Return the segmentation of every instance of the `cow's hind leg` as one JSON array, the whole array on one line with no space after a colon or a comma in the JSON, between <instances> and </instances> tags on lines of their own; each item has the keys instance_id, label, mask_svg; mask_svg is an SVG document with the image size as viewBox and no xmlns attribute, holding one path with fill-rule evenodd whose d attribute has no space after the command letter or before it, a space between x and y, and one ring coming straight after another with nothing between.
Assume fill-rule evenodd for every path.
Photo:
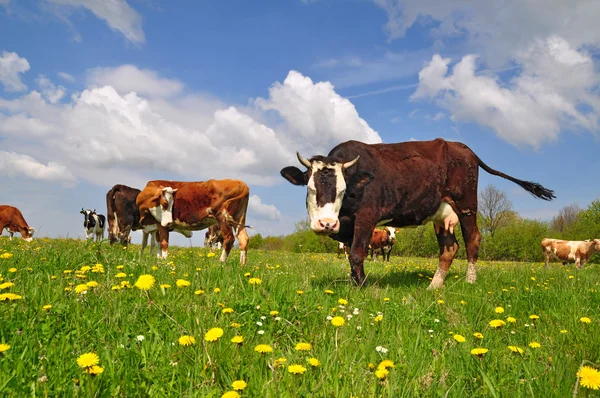
<instances>
[{"instance_id":1,"label":"cow's hind leg","mask_svg":"<svg viewBox=\"0 0 600 398\"><path fill-rule=\"evenodd\" d=\"M228 256L233 246L235 238L234 237L232 228L229 226L226 218L222 216L218 216L217 218L219 222L220 227L223 238L223 245L222 252L221 256L219 260L223 263L226 262Z\"/></svg>"},{"instance_id":2,"label":"cow's hind leg","mask_svg":"<svg viewBox=\"0 0 600 398\"><path fill-rule=\"evenodd\" d=\"M477 224L476 213L472 213L470 214L461 216L460 221L461 229L466 247L465 246L468 263L466 278L467 283L475 283L476 279L476 263L478 259L478 254L480 245L481 237Z\"/></svg>"},{"instance_id":3,"label":"cow's hind leg","mask_svg":"<svg viewBox=\"0 0 600 398\"><path fill-rule=\"evenodd\" d=\"M246 262L247 252L249 240L249 238L245 227L240 227L237 234L240 250L240 264L245 266Z\"/></svg>"},{"instance_id":4,"label":"cow's hind leg","mask_svg":"<svg viewBox=\"0 0 600 398\"><path fill-rule=\"evenodd\" d=\"M458 243L454 234L444 230L443 228L435 228L440 251L438 268L429 286L429 289L438 289L442 287L451 264L459 247Z\"/></svg>"}]
</instances>

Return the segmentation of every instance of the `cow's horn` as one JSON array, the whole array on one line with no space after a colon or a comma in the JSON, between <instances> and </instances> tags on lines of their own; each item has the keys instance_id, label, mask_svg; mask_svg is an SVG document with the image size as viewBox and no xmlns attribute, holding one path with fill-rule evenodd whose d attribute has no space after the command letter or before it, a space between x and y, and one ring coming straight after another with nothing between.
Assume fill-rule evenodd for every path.
<instances>
[{"instance_id":1,"label":"cow's horn","mask_svg":"<svg viewBox=\"0 0 600 398\"><path fill-rule=\"evenodd\" d=\"M310 169L311 167L311 163L300 155L298 151L297 153L297 157L300 163L306 167Z\"/></svg>"},{"instance_id":2,"label":"cow's horn","mask_svg":"<svg viewBox=\"0 0 600 398\"><path fill-rule=\"evenodd\" d=\"M359 160L360 156L360 155L353 160L349 162L344 163L343 165L343 169L347 169L351 167Z\"/></svg>"}]
</instances>

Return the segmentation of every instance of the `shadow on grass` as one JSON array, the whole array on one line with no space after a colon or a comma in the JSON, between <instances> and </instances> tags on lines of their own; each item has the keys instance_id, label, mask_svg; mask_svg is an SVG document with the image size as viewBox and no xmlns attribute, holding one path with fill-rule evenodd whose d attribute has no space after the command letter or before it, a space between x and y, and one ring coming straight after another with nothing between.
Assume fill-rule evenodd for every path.
<instances>
[{"instance_id":1,"label":"shadow on grass","mask_svg":"<svg viewBox=\"0 0 600 398\"><path fill-rule=\"evenodd\" d=\"M371 273L367 275L366 281L363 287L377 286L381 288L388 287L411 286L421 286L425 288L429 286L430 280L418 274L424 275L422 271L396 271L383 274L377 273ZM331 288L333 286L341 286L354 285L350 278L350 274L343 276L336 276L328 275L311 281L311 286L321 289Z\"/></svg>"}]
</instances>

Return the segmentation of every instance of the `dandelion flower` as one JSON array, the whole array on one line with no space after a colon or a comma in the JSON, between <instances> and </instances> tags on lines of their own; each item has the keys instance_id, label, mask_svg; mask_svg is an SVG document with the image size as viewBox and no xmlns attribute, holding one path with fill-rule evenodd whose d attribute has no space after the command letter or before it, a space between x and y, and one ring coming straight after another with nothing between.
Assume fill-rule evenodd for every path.
<instances>
[{"instance_id":1,"label":"dandelion flower","mask_svg":"<svg viewBox=\"0 0 600 398\"><path fill-rule=\"evenodd\" d=\"M489 326L493 328L499 328L506 325L506 322L502 320L497 319L489 322Z\"/></svg>"},{"instance_id":2,"label":"dandelion flower","mask_svg":"<svg viewBox=\"0 0 600 398\"><path fill-rule=\"evenodd\" d=\"M531 342L527 345L531 348L532 348L536 349L541 347L541 344L537 342Z\"/></svg>"},{"instance_id":3,"label":"dandelion flower","mask_svg":"<svg viewBox=\"0 0 600 398\"><path fill-rule=\"evenodd\" d=\"M236 322L232 322L230 325L230 327L237 328L238 328L242 325Z\"/></svg>"},{"instance_id":4,"label":"dandelion flower","mask_svg":"<svg viewBox=\"0 0 600 398\"><path fill-rule=\"evenodd\" d=\"M596 390L600 389L600 372L594 368L587 366L583 366L578 370L577 375L580 379L580 384L584 387Z\"/></svg>"},{"instance_id":5,"label":"dandelion flower","mask_svg":"<svg viewBox=\"0 0 600 398\"><path fill-rule=\"evenodd\" d=\"M15 273L17 272L17 268L13 268L15 267L11 268L7 271L11 273Z\"/></svg>"},{"instance_id":6,"label":"dandelion flower","mask_svg":"<svg viewBox=\"0 0 600 398\"><path fill-rule=\"evenodd\" d=\"M161 284L158 286L162 289L166 289L171 288L171 285L169 284Z\"/></svg>"},{"instance_id":7,"label":"dandelion flower","mask_svg":"<svg viewBox=\"0 0 600 398\"><path fill-rule=\"evenodd\" d=\"M470 351L470 353L473 355L481 357L490 350L487 349L485 348L475 348Z\"/></svg>"},{"instance_id":8,"label":"dandelion flower","mask_svg":"<svg viewBox=\"0 0 600 398\"><path fill-rule=\"evenodd\" d=\"M293 365L289 365L287 369L289 373L296 374L301 374L305 373L307 369L303 366L299 364L291 364Z\"/></svg>"},{"instance_id":9,"label":"dandelion flower","mask_svg":"<svg viewBox=\"0 0 600 398\"><path fill-rule=\"evenodd\" d=\"M221 289L217 287L213 289L214 294L215 293L219 293L221 290Z\"/></svg>"},{"instance_id":10,"label":"dandelion flower","mask_svg":"<svg viewBox=\"0 0 600 398\"><path fill-rule=\"evenodd\" d=\"M524 352L525 351L521 348L517 346L508 346L508 349L513 352L516 353L523 354Z\"/></svg>"},{"instance_id":11,"label":"dandelion flower","mask_svg":"<svg viewBox=\"0 0 600 398\"><path fill-rule=\"evenodd\" d=\"M312 358L308 358L308 362L311 366L316 367L320 366L321 363L320 362L317 358L311 357Z\"/></svg>"},{"instance_id":12,"label":"dandelion flower","mask_svg":"<svg viewBox=\"0 0 600 398\"><path fill-rule=\"evenodd\" d=\"M48 311L52 308L52 305L48 304L49 305L44 305L42 308L43 310Z\"/></svg>"},{"instance_id":13,"label":"dandelion flower","mask_svg":"<svg viewBox=\"0 0 600 398\"><path fill-rule=\"evenodd\" d=\"M95 365L98 365L99 361L99 359L98 355L92 352L88 353L86 353L79 356L76 361L78 365L82 368L89 368Z\"/></svg>"},{"instance_id":14,"label":"dandelion flower","mask_svg":"<svg viewBox=\"0 0 600 398\"><path fill-rule=\"evenodd\" d=\"M305 293L301 290L297 290L296 294L297 293L298 295L302 295Z\"/></svg>"},{"instance_id":15,"label":"dandelion flower","mask_svg":"<svg viewBox=\"0 0 600 398\"><path fill-rule=\"evenodd\" d=\"M123 272L120 272L116 274L115 277L118 278L126 278L127 276L127 274Z\"/></svg>"},{"instance_id":16,"label":"dandelion flower","mask_svg":"<svg viewBox=\"0 0 600 398\"><path fill-rule=\"evenodd\" d=\"M331 319L331 324L336 327L340 327L345 325L345 320L344 318L340 316L336 316Z\"/></svg>"},{"instance_id":17,"label":"dandelion flower","mask_svg":"<svg viewBox=\"0 0 600 398\"><path fill-rule=\"evenodd\" d=\"M7 282L0 284L0 290L3 290L11 287L14 286L14 283L10 282Z\"/></svg>"},{"instance_id":18,"label":"dandelion flower","mask_svg":"<svg viewBox=\"0 0 600 398\"><path fill-rule=\"evenodd\" d=\"M244 277L250 277L251 275L251 273L250 272L246 272L245 274L244 272Z\"/></svg>"},{"instance_id":19,"label":"dandelion flower","mask_svg":"<svg viewBox=\"0 0 600 398\"><path fill-rule=\"evenodd\" d=\"M374 322L377 323L381 322L383 319L383 315L378 315L374 318Z\"/></svg>"},{"instance_id":20,"label":"dandelion flower","mask_svg":"<svg viewBox=\"0 0 600 398\"><path fill-rule=\"evenodd\" d=\"M244 340L243 336L239 335L235 335L231 340L232 343L238 344L242 344L244 341Z\"/></svg>"},{"instance_id":21,"label":"dandelion flower","mask_svg":"<svg viewBox=\"0 0 600 398\"><path fill-rule=\"evenodd\" d=\"M395 368L393 361L389 360L383 360L378 366L379 369L382 369Z\"/></svg>"},{"instance_id":22,"label":"dandelion flower","mask_svg":"<svg viewBox=\"0 0 600 398\"><path fill-rule=\"evenodd\" d=\"M437 300L437 303L441 305L446 303L444 302L446 301L439 299L441 300Z\"/></svg>"},{"instance_id":23,"label":"dandelion flower","mask_svg":"<svg viewBox=\"0 0 600 398\"><path fill-rule=\"evenodd\" d=\"M348 305L348 300L341 298L339 299L338 300L338 304L341 305Z\"/></svg>"},{"instance_id":24,"label":"dandelion flower","mask_svg":"<svg viewBox=\"0 0 600 398\"><path fill-rule=\"evenodd\" d=\"M214 257L216 254L213 252L209 252L207 255L208 258Z\"/></svg>"},{"instance_id":25,"label":"dandelion flower","mask_svg":"<svg viewBox=\"0 0 600 398\"><path fill-rule=\"evenodd\" d=\"M532 320L536 320L539 319L539 316L534 314L533 314L528 317Z\"/></svg>"},{"instance_id":26,"label":"dandelion flower","mask_svg":"<svg viewBox=\"0 0 600 398\"><path fill-rule=\"evenodd\" d=\"M324 291L326 294L332 295L334 292L332 290L328 289Z\"/></svg>"},{"instance_id":27,"label":"dandelion flower","mask_svg":"<svg viewBox=\"0 0 600 398\"><path fill-rule=\"evenodd\" d=\"M248 281L249 284L254 285L259 285L263 282L262 281L260 278L256 278L250 278Z\"/></svg>"},{"instance_id":28,"label":"dandelion flower","mask_svg":"<svg viewBox=\"0 0 600 398\"><path fill-rule=\"evenodd\" d=\"M510 316L506 318L506 321L509 323L516 323L516 318L512 317L511 318Z\"/></svg>"},{"instance_id":29,"label":"dandelion flower","mask_svg":"<svg viewBox=\"0 0 600 398\"><path fill-rule=\"evenodd\" d=\"M298 344L297 342L295 349L298 351L307 351L311 350L312 346L310 343L300 342Z\"/></svg>"},{"instance_id":30,"label":"dandelion flower","mask_svg":"<svg viewBox=\"0 0 600 398\"><path fill-rule=\"evenodd\" d=\"M279 358L274 361L274 366L277 367L283 367L283 365L286 361L287 363L287 358L281 357L283 358Z\"/></svg>"},{"instance_id":31,"label":"dandelion flower","mask_svg":"<svg viewBox=\"0 0 600 398\"><path fill-rule=\"evenodd\" d=\"M198 290L193 293L196 295L201 295L205 294L204 290Z\"/></svg>"},{"instance_id":32,"label":"dandelion flower","mask_svg":"<svg viewBox=\"0 0 600 398\"><path fill-rule=\"evenodd\" d=\"M191 282L188 281L183 279L177 279L176 284L176 286L181 288L186 287L191 285Z\"/></svg>"},{"instance_id":33,"label":"dandelion flower","mask_svg":"<svg viewBox=\"0 0 600 398\"><path fill-rule=\"evenodd\" d=\"M89 374L93 375L97 375L103 373L104 369L101 366L95 365L92 366L87 368L86 371Z\"/></svg>"},{"instance_id":34,"label":"dandelion flower","mask_svg":"<svg viewBox=\"0 0 600 398\"><path fill-rule=\"evenodd\" d=\"M236 391L227 391L229 392L225 392L221 397L222 398L240 398L240 394ZM208 258L210 254L212 254L214 257L214 253L210 253L207 256Z\"/></svg>"},{"instance_id":35,"label":"dandelion flower","mask_svg":"<svg viewBox=\"0 0 600 398\"><path fill-rule=\"evenodd\" d=\"M155 279L153 275L147 274L143 274L145 275L140 275L134 285L136 287L141 290L149 290L153 287L155 283Z\"/></svg>"},{"instance_id":36,"label":"dandelion flower","mask_svg":"<svg viewBox=\"0 0 600 398\"><path fill-rule=\"evenodd\" d=\"M187 346L194 345L196 342L195 338L192 336L187 335L183 335L178 339L178 343L182 346Z\"/></svg>"},{"instance_id":37,"label":"dandelion flower","mask_svg":"<svg viewBox=\"0 0 600 398\"><path fill-rule=\"evenodd\" d=\"M88 288L87 284L80 284L75 287L75 292L79 294L81 294L87 291L88 289Z\"/></svg>"},{"instance_id":38,"label":"dandelion flower","mask_svg":"<svg viewBox=\"0 0 600 398\"><path fill-rule=\"evenodd\" d=\"M258 344L254 349L255 351L260 353L263 354L273 352L273 348L271 346L264 344Z\"/></svg>"},{"instance_id":39,"label":"dandelion flower","mask_svg":"<svg viewBox=\"0 0 600 398\"><path fill-rule=\"evenodd\" d=\"M391 299L388 297L386 297L382 300L385 302L389 302Z\"/></svg>"},{"instance_id":40,"label":"dandelion flower","mask_svg":"<svg viewBox=\"0 0 600 398\"><path fill-rule=\"evenodd\" d=\"M11 346L7 344L0 343L0 353L2 353L8 350Z\"/></svg>"},{"instance_id":41,"label":"dandelion flower","mask_svg":"<svg viewBox=\"0 0 600 398\"><path fill-rule=\"evenodd\" d=\"M387 369L383 368L378 368L375 372L375 376L379 379L381 380L386 378L389 374L389 372Z\"/></svg>"},{"instance_id":42,"label":"dandelion flower","mask_svg":"<svg viewBox=\"0 0 600 398\"><path fill-rule=\"evenodd\" d=\"M99 285L98 282L94 281L91 281L86 284L89 287L93 288L98 286Z\"/></svg>"},{"instance_id":43,"label":"dandelion flower","mask_svg":"<svg viewBox=\"0 0 600 398\"><path fill-rule=\"evenodd\" d=\"M4 259L8 259L12 257L13 255L10 253L7 252L0 255L0 258Z\"/></svg>"},{"instance_id":44,"label":"dandelion flower","mask_svg":"<svg viewBox=\"0 0 600 398\"><path fill-rule=\"evenodd\" d=\"M270 311L270 315L272 316L276 316L280 313L277 311Z\"/></svg>"},{"instance_id":45,"label":"dandelion flower","mask_svg":"<svg viewBox=\"0 0 600 398\"><path fill-rule=\"evenodd\" d=\"M212 342L216 341L221 337L222 337L224 333L223 329L219 328L210 328L206 333L204 337L205 340L208 341Z\"/></svg>"},{"instance_id":46,"label":"dandelion flower","mask_svg":"<svg viewBox=\"0 0 600 398\"><path fill-rule=\"evenodd\" d=\"M460 343L464 343L466 340L464 336L458 334L454 334L456 335L453 335L453 337L456 341Z\"/></svg>"},{"instance_id":47,"label":"dandelion flower","mask_svg":"<svg viewBox=\"0 0 600 398\"><path fill-rule=\"evenodd\" d=\"M504 313L504 308L502 307L496 307L495 309L495 313L500 314Z\"/></svg>"},{"instance_id":48,"label":"dandelion flower","mask_svg":"<svg viewBox=\"0 0 600 398\"><path fill-rule=\"evenodd\" d=\"M563 329L561 330L560 331L561 334L565 334L568 333L568 330Z\"/></svg>"},{"instance_id":49,"label":"dandelion flower","mask_svg":"<svg viewBox=\"0 0 600 398\"><path fill-rule=\"evenodd\" d=\"M247 383L243 380L237 380L232 383L233 390L243 390L247 387Z\"/></svg>"},{"instance_id":50,"label":"dandelion flower","mask_svg":"<svg viewBox=\"0 0 600 398\"><path fill-rule=\"evenodd\" d=\"M583 323L589 324L593 321L588 317L581 317L580 320Z\"/></svg>"},{"instance_id":51,"label":"dandelion flower","mask_svg":"<svg viewBox=\"0 0 600 398\"><path fill-rule=\"evenodd\" d=\"M225 308L220 311L224 314L227 314L232 313L235 311L231 308Z\"/></svg>"}]
</instances>

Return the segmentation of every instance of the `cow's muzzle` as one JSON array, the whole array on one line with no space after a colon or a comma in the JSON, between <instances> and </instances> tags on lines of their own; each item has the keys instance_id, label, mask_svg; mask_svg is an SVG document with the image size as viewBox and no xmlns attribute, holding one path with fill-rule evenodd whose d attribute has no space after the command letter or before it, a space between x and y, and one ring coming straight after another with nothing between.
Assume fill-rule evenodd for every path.
<instances>
[{"instance_id":1,"label":"cow's muzzle","mask_svg":"<svg viewBox=\"0 0 600 398\"><path fill-rule=\"evenodd\" d=\"M314 232L331 234L339 232L339 226L340 228L339 220L335 219L324 218L317 221L316 226L314 224L312 228Z\"/></svg>"}]
</instances>

